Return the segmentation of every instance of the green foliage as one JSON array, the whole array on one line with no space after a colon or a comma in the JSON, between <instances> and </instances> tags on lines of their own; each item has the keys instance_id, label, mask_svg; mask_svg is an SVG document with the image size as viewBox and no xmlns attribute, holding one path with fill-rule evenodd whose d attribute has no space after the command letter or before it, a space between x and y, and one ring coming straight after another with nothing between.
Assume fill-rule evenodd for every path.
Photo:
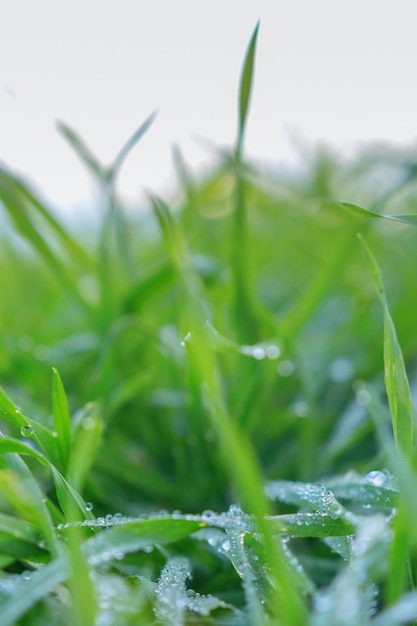
<instances>
[{"instance_id":1,"label":"green foliage","mask_svg":"<svg viewBox=\"0 0 417 626\"><path fill-rule=\"evenodd\" d=\"M74 131L62 123L59 128L103 189L103 220L92 229L70 232L25 182L6 169L0 171L1 215L12 224L0 250L0 624L86 626L187 625L240 626L393 626L417 622L416 454L413 439L417 341L415 329L417 194L414 163L409 156L370 150L349 163L323 150L313 155L303 174L269 176L244 160L243 142L252 88L258 25L247 49L240 82L237 143L210 176L196 184L178 150L174 153L184 198L176 205L149 193L152 211L127 215L117 195L117 177L126 156L153 124L155 113L146 119L108 167L104 167Z\"/></svg>"}]
</instances>

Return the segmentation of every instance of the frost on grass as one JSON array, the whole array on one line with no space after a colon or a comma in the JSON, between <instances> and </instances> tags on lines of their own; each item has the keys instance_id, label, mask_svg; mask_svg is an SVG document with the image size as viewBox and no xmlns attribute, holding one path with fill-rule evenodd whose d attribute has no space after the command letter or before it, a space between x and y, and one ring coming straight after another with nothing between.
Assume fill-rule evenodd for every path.
<instances>
[{"instance_id":1,"label":"frost on grass","mask_svg":"<svg viewBox=\"0 0 417 626\"><path fill-rule=\"evenodd\" d=\"M368 518L363 518L359 526L358 533L352 543L351 559L336 577L327 589L318 593L315 598L315 609L312 621L312 626L365 626L371 623L371 617L376 613L378 601L378 592L375 582L386 573L388 554L392 532L385 517L381 515L375 515Z\"/></svg>"},{"instance_id":2,"label":"frost on grass","mask_svg":"<svg viewBox=\"0 0 417 626\"><path fill-rule=\"evenodd\" d=\"M231 608L230 606L214 596L210 595L202 595L190 589L187 589L186 583L187 579L191 577L191 571L188 559L181 557L173 557L167 562L162 571L155 590L155 614L159 623L165 626L182 626L185 624L186 612L191 611L202 616L207 616L214 610L220 608Z\"/></svg>"}]
</instances>

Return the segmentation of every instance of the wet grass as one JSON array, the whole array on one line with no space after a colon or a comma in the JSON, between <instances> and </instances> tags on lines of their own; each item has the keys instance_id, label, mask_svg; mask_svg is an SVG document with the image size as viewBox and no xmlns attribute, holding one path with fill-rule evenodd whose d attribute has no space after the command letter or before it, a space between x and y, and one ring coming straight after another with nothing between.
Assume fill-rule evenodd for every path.
<instances>
[{"instance_id":1,"label":"wet grass","mask_svg":"<svg viewBox=\"0 0 417 626\"><path fill-rule=\"evenodd\" d=\"M296 175L267 174L245 159L244 140L252 89L257 35L256 27L244 58L238 100L238 130L235 147L221 155L216 171L196 182L178 150L175 154L182 197L171 204L149 193L150 211L127 215L117 195L117 176L125 158L156 120L151 114L121 150L110 167L104 167L72 129L62 123L61 131L103 189L103 220L94 230L70 232L24 181L6 169L0 170L0 203L11 225L0 249L0 419L0 624L101 626L214 624L235 625L391 626L417 622L416 561L416 457L413 437L417 342L415 328L417 187L414 157L389 148L369 149L349 162L320 148Z\"/></svg>"}]
</instances>

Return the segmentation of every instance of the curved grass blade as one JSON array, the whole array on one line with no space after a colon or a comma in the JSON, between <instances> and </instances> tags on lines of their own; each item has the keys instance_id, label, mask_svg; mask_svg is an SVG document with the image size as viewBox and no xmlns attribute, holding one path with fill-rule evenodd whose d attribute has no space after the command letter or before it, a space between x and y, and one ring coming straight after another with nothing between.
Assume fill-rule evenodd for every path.
<instances>
[{"instance_id":1,"label":"curved grass blade","mask_svg":"<svg viewBox=\"0 0 417 626\"><path fill-rule=\"evenodd\" d=\"M380 214L352 203L346 202L341 202L340 205L344 208L357 215L366 217L375 218L383 218L404 223L411 225L417 225L417 214L389 215Z\"/></svg>"},{"instance_id":2,"label":"curved grass blade","mask_svg":"<svg viewBox=\"0 0 417 626\"><path fill-rule=\"evenodd\" d=\"M120 170L121 166L128 155L134 147L147 131L154 121L157 115L157 111L153 111L145 120L133 134L130 138L120 150L116 156L108 172L108 182L113 183Z\"/></svg>"},{"instance_id":3,"label":"curved grass blade","mask_svg":"<svg viewBox=\"0 0 417 626\"><path fill-rule=\"evenodd\" d=\"M43 535L49 548L55 556L58 552L58 546L52 519L43 494L37 482L32 475L29 469L19 454L11 453L6 453L5 458L7 469L0 470L0 485L2 494L10 505L22 519L30 521ZM0 443L4 440L0 439Z\"/></svg>"},{"instance_id":4,"label":"curved grass blade","mask_svg":"<svg viewBox=\"0 0 417 626\"><path fill-rule=\"evenodd\" d=\"M60 459L57 450L57 444L51 431L45 426L35 420L27 418L7 395L4 390L0 386L0 413L4 421L10 425L20 427L20 433L25 437L31 437L43 450L51 462L55 464L60 464Z\"/></svg>"},{"instance_id":5,"label":"curved grass blade","mask_svg":"<svg viewBox=\"0 0 417 626\"><path fill-rule=\"evenodd\" d=\"M66 516L70 519L74 516L69 514L71 510L75 508L80 510L82 514L82 519L89 516L85 509L85 504L80 496L65 479L59 471L49 460L46 456L39 452L31 446L12 438L0 437L0 454L15 453L18 455L28 455L35 459L44 466L48 467L51 470L59 503Z\"/></svg>"},{"instance_id":6,"label":"curved grass blade","mask_svg":"<svg viewBox=\"0 0 417 626\"><path fill-rule=\"evenodd\" d=\"M368 258L371 273L377 293L382 305L384 318L384 359L385 383L391 414L393 428L396 444L404 451L409 459L413 449L413 410L409 385L402 353L397 337L395 327L388 306L380 269L374 256L362 236L358 235L359 239Z\"/></svg>"}]
</instances>

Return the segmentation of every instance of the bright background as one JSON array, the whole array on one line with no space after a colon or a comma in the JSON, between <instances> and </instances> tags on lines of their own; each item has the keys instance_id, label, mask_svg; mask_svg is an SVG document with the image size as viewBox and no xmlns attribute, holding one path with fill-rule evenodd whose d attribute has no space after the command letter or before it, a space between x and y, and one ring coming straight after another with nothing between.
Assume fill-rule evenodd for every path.
<instances>
[{"instance_id":1,"label":"bright background","mask_svg":"<svg viewBox=\"0 0 417 626\"><path fill-rule=\"evenodd\" d=\"M55 129L55 119L63 120L76 130L104 163L110 162L126 139L154 109L159 109L158 119L128 159L119 181L119 190L129 202L143 199L143 187L165 194L173 185L172 144L180 145L188 162L197 170L210 163L210 153L192 138L201 136L221 146L232 144L236 128L238 83L244 52L257 19L261 19L256 61L255 80L246 146L249 156L266 158L271 165L295 158L291 138L300 134L309 142L323 141L346 151L371 138L410 143L414 141L417 129L416 31L417 7L415 0L313 0L258 0L250 2L230 0L67 0L0 0L1 31L0 42L0 160L33 180L48 201L73 213L93 206L94 189L81 163Z\"/></svg>"}]
</instances>

